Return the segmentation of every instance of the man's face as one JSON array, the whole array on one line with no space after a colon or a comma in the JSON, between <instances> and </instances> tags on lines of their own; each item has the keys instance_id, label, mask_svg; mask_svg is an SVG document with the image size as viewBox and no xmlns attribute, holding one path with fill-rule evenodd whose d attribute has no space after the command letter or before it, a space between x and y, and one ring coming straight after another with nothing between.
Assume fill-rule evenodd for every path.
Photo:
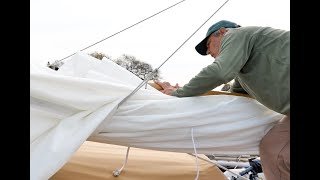
<instances>
[{"instance_id":1,"label":"man's face","mask_svg":"<svg viewBox=\"0 0 320 180\"><path fill-rule=\"evenodd\" d=\"M214 58L216 58L217 57L220 50L220 46L223 35L228 31L224 28L222 29L217 30L221 32L220 33L219 36L216 36L213 34L210 35L207 41L207 54L209 54Z\"/></svg>"}]
</instances>

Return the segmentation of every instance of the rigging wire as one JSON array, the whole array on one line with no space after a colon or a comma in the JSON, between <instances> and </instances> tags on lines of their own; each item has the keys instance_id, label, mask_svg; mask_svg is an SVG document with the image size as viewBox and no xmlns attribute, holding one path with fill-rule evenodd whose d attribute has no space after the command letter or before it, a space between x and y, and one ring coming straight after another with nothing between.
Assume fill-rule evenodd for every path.
<instances>
[{"instance_id":1,"label":"rigging wire","mask_svg":"<svg viewBox=\"0 0 320 180\"><path fill-rule=\"evenodd\" d=\"M119 103L117 107L117 108L124 102L134 94L144 85L151 79L166 62L183 46L199 29L203 27L205 23L207 23L223 6L230 0L226 0L214 13L191 34L175 51L157 68L148 75L134 90L123 99ZM80 50L81 51L82 51L99 43L116 35L142 22L171 8L185 1L186 0L183 0L171 6L152 15L132 25L105 38L85 48ZM58 63L67 58L76 54L76 52L62 59L55 61L54 64Z\"/></svg>"},{"instance_id":2,"label":"rigging wire","mask_svg":"<svg viewBox=\"0 0 320 180\"><path fill-rule=\"evenodd\" d=\"M97 44L114 36L122 32L139 24L159 14L179 4L187 0L183 0L179 2L164 9L140 21L127 27L126 28L119 31L99 41L95 43L80 50L81 51L82 51L91 47ZM58 63L76 54L78 52L76 52L59 60L55 61L55 63Z\"/></svg>"},{"instance_id":3,"label":"rigging wire","mask_svg":"<svg viewBox=\"0 0 320 180\"><path fill-rule=\"evenodd\" d=\"M202 24L197 28L195 32L194 32L178 47L163 63L157 68L146 77L137 87L118 104L118 107L134 94L145 84L155 75L162 66L163 65L181 48L200 28L204 26L205 22L206 24L219 10L230 0L226 0L209 18Z\"/></svg>"}]
</instances>

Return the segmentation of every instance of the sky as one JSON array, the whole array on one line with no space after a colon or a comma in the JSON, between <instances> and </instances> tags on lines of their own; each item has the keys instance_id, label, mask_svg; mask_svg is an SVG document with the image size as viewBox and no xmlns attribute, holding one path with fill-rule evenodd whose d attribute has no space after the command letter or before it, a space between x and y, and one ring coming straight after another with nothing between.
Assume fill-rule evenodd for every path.
<instances>
[{"instance_id":1,"label":"sky","mask_svg":"<svg viewBox=\"0 0 320 180\"><path fill-rule=\"evenodd\" d=\"M232 21L242 26L267 26L290 31L290 0L230 0L197 31L189 40L185 42L226 0L186 0L173 7L149 19L91 47L83 51L84 53L101 52L115 59L124 54L131 55L144 62L151 64L153 68L159 67L165 60L170 59L160 67L160 74L163 81L168 81L173 84L178 83L182 85L186 83L202 69L215 60L210 56L202 56L197 53L194 48L204 37L209 27L216 22L222 20ZM59 0L30 0L30 63L46 66L47 62L53 62L64 58L112 35L132 25L181 1L180 0ZM176 51L184 42L186 43L177 51ZM63 62L69 61L66 58Z\"/></svg>"}]
</instances>

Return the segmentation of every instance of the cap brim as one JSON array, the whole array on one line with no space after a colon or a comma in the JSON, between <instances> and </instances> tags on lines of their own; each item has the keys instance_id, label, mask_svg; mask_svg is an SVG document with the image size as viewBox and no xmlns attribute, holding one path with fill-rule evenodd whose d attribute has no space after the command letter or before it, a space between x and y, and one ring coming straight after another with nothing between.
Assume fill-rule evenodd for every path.
<instances>
[{"instance_id":1,"label":"cap brim","mask_svg":"<svg viewBox=\"0 0 320 180\"><path fill-rule=\"evenodd\" d=\"M198 53L202 55L207 55L207 44L206 46L207 40L209 36L208 36L202 40L195 48Z\"/></svg>"}]
</instances>

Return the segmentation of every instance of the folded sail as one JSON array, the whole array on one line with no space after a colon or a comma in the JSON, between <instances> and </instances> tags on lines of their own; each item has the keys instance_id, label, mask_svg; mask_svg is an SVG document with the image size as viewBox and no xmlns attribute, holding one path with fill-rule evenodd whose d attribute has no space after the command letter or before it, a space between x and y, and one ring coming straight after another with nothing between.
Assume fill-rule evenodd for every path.
<instances>
[{"instance_id":1,"label":"folded sail","mask_svg":"<svg viewBox=\"0 0 320 180\"><path fill-rule=\"evenodd\" d=\"M109 60L104 59L100 61L88 55L82 53L78 53L70 59L57 71L44 67L31 66L30 85L30 161L31 179L48 179L63 166L84 141L88 140L112 144L167 151L193 153L193 145L191 137L193 136L198 153L209 154L258 154L258 146L261 139L277 120L281 119L282 115L268 109L253 99L239 96L218 95L180 98L166 95L149 86L144 90L144 86L117 109L118 103L135 89L141 83L140 79L123 68Z\"/></svg>"}]
</instances>

